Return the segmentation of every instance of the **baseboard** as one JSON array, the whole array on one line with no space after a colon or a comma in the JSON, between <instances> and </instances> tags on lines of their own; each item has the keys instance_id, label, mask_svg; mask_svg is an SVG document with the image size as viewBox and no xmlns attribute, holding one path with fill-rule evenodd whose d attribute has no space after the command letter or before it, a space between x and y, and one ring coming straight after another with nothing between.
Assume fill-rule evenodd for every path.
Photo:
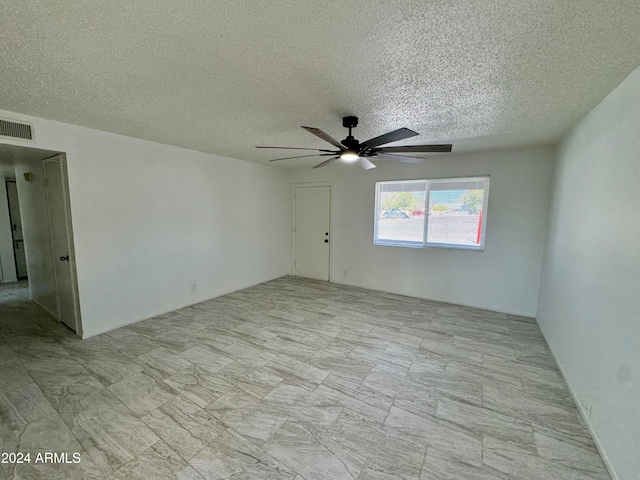
<instances>
[{"instance_id":1,"label":"baseboard","mask_svg":"<svg viewBox=\"0 0 640 480\"><path fill-rule=\"evenodd\" d=\"M125 327L166 314L174 312L178 310L203 303L219 297L259 285L288 275L289 274L284 274L255 283L222 293L206 299L176 307L170 310L154 314L153 316L133 320L119 325L88 333L83 332L82 339L86 339L116 330L120 328Z\"/></svg>"},{"instance_id":2,"label":"baseboard","mask_svg":"<svg viewBox=\"0 0 640 480\"><path fill-rule=\"evenodd\" d=\"M612 480L621 480L615 471L615 470L599 440L577 396L552 346L541 325L538 322L538 326L542 334L554 360L564 380L585 424L593 439L597 449L610 476Z\"/></svg>"}]
</instances>

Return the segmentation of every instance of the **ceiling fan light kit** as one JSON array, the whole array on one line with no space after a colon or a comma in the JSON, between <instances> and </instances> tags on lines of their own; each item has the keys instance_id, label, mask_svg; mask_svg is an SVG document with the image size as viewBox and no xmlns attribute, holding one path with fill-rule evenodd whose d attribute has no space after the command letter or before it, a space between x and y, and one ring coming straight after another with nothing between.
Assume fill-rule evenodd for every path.
<instances>
[{"instance_id":1,"label":"ceiling fan light kit","mask_svg":"<svg viewBox=\"0 0 640 480\"><path fill-rule=\"evenodd\" d=\"M385 144L417 136L419 134L407 128L401 128L366 141L361 143L353 137L352 131L358 124L358 118L354 116L345 116L343 120L343 126L349 130L348 136L343 140L339 142L318 128L302 126L302 128L334 146L338 150L317 149L309 148L287 147L255 146L261 148L291 150L310 150L319 152L315 154L287 157L269 160L269 162L309 157L328 156L333 157L313 167L314 168L321 168L339 159L346 163L358 163L363 169L368 170L376 167L368 158L374 158L406 163L421 163L424 158L401 155L396 153L426 153L437 152L442 153L451 152L452 144L399 146L393 147L380 147Z\"/></svg>"}]
</instances>

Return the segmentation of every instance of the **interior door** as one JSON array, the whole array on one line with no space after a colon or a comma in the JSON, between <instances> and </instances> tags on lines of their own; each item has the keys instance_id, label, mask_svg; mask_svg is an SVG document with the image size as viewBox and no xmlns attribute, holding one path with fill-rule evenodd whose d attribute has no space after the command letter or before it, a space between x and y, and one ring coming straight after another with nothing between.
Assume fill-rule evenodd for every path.
<instances>
[{"instance_id":1,"label":"interior door","mask_svg":"<svg viewBox=\"0 0 640 480\"><path fill-rule=\"evenodd\" d=\"M6 184L8 202L11 224L17 278L20 280L27 278L27 268L23 237L18 195L15 181L9 180Z\"/></svg>"},{"instance_id":2,"label":"interior door","mask_svg":"<svg viewBox=\"0 0 640 480\"><path fill-rule=\"evenodd\" d=\"M75 308L75 283L72 276L70 250L70 232L64 186L62 166L58 156L52 159L48 159L43 162L46 181L46 191L51 238L57 297L59 320L73 330L77 332Z\"/></svg>"},{"instance_id":3,"label":"interior door","mask_svg":"<svg viewBox=\"0 0 640 480\"><path fill-rule=\"evenodd\" d=\"M294 269L297 276L328 281L330 273L330 218L331 188L327 186L319 186L317 187L296 187L294 193L295 217L294 227L295 249Z\"/></svg>"}]
</instances>

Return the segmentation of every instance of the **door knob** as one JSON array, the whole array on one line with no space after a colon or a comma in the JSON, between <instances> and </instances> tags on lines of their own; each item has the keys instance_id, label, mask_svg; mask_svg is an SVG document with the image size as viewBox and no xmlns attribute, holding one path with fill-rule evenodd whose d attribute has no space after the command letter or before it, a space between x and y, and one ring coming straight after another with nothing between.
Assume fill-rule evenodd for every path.
<instances>
[{"instance_id":1,"label":"door knob","mask_svg":"<svg viewBox=\"0 0 640 480\"><path fill-rule=\"evenodd\" d=\"M324 243L328 243L329 241L330 240L326 239L325 238Z\"/></svg>"},{"instance_id":2,"label":"door knob","mask_svg":"<svg viewBox=\"0 0 640 480\"><path fill-rule=\"evenodd\" d=\"M69 261L69 257L68 255L66 256L62 256L59 258L61 262L62 261Z\"/></svg>"}]
</instances>

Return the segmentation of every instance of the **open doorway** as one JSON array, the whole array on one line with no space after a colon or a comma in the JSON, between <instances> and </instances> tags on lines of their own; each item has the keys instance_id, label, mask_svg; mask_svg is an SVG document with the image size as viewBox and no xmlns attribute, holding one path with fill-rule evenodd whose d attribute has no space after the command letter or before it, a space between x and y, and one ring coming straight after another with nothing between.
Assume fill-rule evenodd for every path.
<instances>
[{"instance_id":1,"label":"open doorway","mask_svg":"<svg viewBox=\"0 0 640 480\"><path fill-rule=\"evenodd\" d=\"M29 299L48 312L49 316L65 325L78 334L83 334L78 300L71 216L69 205L66 159L64 153L14 145L0 144L0 283L5 297L11 298L10 290L15 289L13 296L25 296L27 290Z\"/></svg>"}]
</instances>

